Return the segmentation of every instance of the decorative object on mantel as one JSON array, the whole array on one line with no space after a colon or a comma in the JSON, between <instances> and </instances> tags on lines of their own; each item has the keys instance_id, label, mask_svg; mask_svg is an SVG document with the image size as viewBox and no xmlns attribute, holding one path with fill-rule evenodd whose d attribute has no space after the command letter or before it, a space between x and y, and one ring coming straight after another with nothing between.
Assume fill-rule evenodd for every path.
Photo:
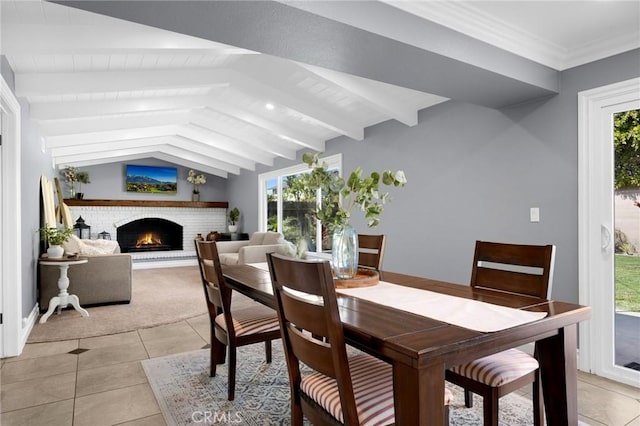
<instances>
[{"instance_id":1,"label":"decorative object on mantel","mask_svg":"<svg viewBox=\"0 0 640 426\"><path fill-rule=\"evenodd\" d=\"M103 231L102 232L98 234L98 239L109 240L111 240L111 235L109 232Z\"/></svg>"},{"instance_id":2,"label":"decorative object on mantel","mask_svg":"<svg viewBox=\"0 0 640 426\"><path fill-rule=\"evenodd\" d=\"M208 233L206 237L206 241L218 241L220 238L220 234L216 231L212 231Z\"/></svg>"},{"instance_id":3,"label":"decorative object on mantel","mask_svg":"<svg viewBox=\"0 0 640 426\"><path fill-rule=\"evenodd\" d=\"M352 208L357 205L365 214L369 227L374 227L378 225L380 220L379 216L383 212L384 204L390 200L388 192L379 192L380 180L386 186L403 187L407 181L402 169L395 172L386 169L381 173L373 172L367 177L363 177L363 170L359 167L353 171L346 180L334 172L328 171L326 163L320 163L319 154L305 153L302 160L313 170L305 176L307 189L314 192L321 188L323 204L312 213L319 220L333 233L332 262L335 276L339 279L350 279L354 277L357 271L358 259L358 244L357 233L349 223Z\"/></svg>"},{"instance_id":4,"label":"decorative object on mantel","mask_svg":"<svg viewBox=\"0 0 640 426\"><path fill-rule=\"evenodd\" d=\"M82 184L86 184L91 183L89 179L89 175L88 172L78 172L77 174L78 190L76 193L76 199L83 199L84 197L84 193L82 190Z\"/></svg>"},{"instance_id":5,"label":"decorative object on mantel","mask_svg":"<svg viewBox=\"0 0 640 426\"><path fill-rule=\"evenodd\" d=\"M195 240L199 241L203 241L204 239L201 233L197 233L196 238L195 236Z\"/></svg>"},{"instance_id":6,"label":"decorative object on mantel","mask_svg":"<svg viewBox=\"0 0 640 426\"><path fill-rule=\"evenodd\" d=\"M41 239L47 242L48 246L47 251L47 257L51 259L57 259L62 258L64 251L62 244L67 241L69 237L73 234L73 229L69 228L58 228L48 226L50 227L43 227L38 230L41 236Z\"/></svg>"},{"instance_id":7,"label":"decorative object on mantel","mask_svg":"<svg viewBox=\"0 0 640 426\"><path fill-rule=\"evenodd\" d=\"M199 186L206 183L206 178L204 174L195 175L197 174L193 169L189 170L187 180L193 184L192 197L192 201L196 202L200 201L200 197Z\"/></svg>"},{"instance_id":8,"label":"decorative object on mantel","mask_svg":"<svg viewBox=\"0 0 640 426\"><path fill-rule=\"evenodd\" d=\"M83 199L84 194L82 191L82 183L86 184L90 183L89 176L88 172L82 172L76 167L68 166L60 171L60 174L69 185L70 191L69 199ZM76 192L76 183L78 183L78 192Z\"/></svg>"},{"instance_id":9,"label":"decorative object on mantel","mask_svg":"<svg viewBox=\"0 0 640 426\"><path fill-rule=\"evenodd\" d=\"M73 227L74 231L75 234L81 239L85 238L87 239L91 239L91 226L87 225L81 215L79 217Z\"/></svg>"},{"instance_id":10,"label":"decorative object on mantel","mask_svg":"<svg viewBox=\"0 0 640 426\"><path fill-rule=\"evenodd\" d=\"M236 233L238 229L237 224L238 221L240 216L240 212L238 208L236 207L235 207L228 212L229 227L228 225L229 231L231 233Z\"/></svg>"}]
</instances>

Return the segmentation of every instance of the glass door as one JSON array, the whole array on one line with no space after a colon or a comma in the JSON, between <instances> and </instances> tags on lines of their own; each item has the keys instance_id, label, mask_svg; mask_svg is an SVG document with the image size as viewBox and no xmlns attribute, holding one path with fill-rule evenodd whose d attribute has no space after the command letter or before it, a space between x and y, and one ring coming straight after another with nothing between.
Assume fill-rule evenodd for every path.
<instances>
[{"instance_id":1,"label":"glass door","mask_svg":"<svg viewBox=\"0 0 640 426\"><path fill-rule=\"evenodd\" d=\"M614 320L614 362L616 366L640 371L640 109L634 109L613 114L614 174L614 295L615 299Z\"/></svg>"},{"instance_id":2,"label":"glass door","mask_svg":"<svg viewBox=\"0 0 640 426\"><path fill-rule=\"evenodd\" d=\"M636 138L640 133L640 129L626 123L628 111L640 110L640 78L631 79L578 93L579 119L578 155L579 257L579 304L591 306L591 318L579 324L579 349L578 366L581 370L634 386L640 383L640 371L635 368L640 361L632 359L638 356L639 327L633 325L637 320L638 271L635 266L638 259L636 243L638 232L633 222L638 220L635 195L639 184L632 184L638 177L639 159L636 142L623 135L628 127Z\"/></svg>"}]
</instances>

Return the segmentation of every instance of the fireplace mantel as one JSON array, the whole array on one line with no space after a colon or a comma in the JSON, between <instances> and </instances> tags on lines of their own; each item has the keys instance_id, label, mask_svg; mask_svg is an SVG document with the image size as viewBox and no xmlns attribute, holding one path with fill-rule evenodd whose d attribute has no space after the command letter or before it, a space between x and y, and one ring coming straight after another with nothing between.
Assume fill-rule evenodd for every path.
<instances>
[{"instance_id":1,"label":"fireplace mantel","mask_svg":"<svg viewBox=\"0 0 640 426\"><path fill-rule=\"evenodd\" d=\"M77 199L65 199L64 203L69 206L102 206L135 207L162 207L215 208L228 208L228 202L196 202L186 201L142 200L117 200Z\"/></svg>"}]
</instances>

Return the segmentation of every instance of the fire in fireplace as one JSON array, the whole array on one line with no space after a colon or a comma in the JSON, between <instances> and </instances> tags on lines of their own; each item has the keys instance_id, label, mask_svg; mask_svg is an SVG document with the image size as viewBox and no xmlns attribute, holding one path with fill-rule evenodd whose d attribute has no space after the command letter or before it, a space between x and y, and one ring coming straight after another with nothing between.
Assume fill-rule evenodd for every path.
<instances>
[{"instance_id":1,"label":"fire in fireplace","mask_svg":"<svg viewBox=\"0 0 640 426\"><path fill-rule=\"evenodd\" d=\"M171 221L159 218L145 218L130 222L117 228L117 237L122 252L164 251L171 250L182 250L183 232L183 227L176 223Z\"/></svg>"},{"instance_id":2,"label":"fire in fireplace","mask_svg":"<svg viewBox=\"0 0 640 426\"><path fill-rule=\"evenodd\" d=\"M145 233L138 238L136 244L135 248L151 248L161 246L163 246L162 242L159 236L151 232Z\"/></svg>"}]
</instances>

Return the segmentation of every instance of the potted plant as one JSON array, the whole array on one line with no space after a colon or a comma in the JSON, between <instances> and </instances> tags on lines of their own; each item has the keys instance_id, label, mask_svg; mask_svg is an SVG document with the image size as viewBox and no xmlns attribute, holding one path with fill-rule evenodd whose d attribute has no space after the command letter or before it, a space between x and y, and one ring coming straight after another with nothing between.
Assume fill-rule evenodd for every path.
<instances>
[{"instance_id":1,"label":"potted plant","mask_svg":"<svg viewBox=\"0 0 640 426\"><path fill-rule=\"evenodd\" d=\"M236 207L235 207L229 211L228 214L229 228L229 232L233 233L237 232L238 226L237 228L237 223L239 219L240 215L240 210Z\"/></svg>"},{"instance_id":2,"label":"potted plant","mask_svg":"<svg viewBox=\"0 0 640 426\"><path fill-rule=\"evenodd\" d=\"M78 186L78 190L76 193L76 199L83 199L84 195L82 191L82 184L86 184L90 183L89 176L88 172L84 171L80 172L78 172L76 176L77 178Z\"/></svg>"},{"instance_id":3,"label":"potted plant","mask_svg":"<svg viewBox=\"0 0 640 426\"><path fill-rule=\"evenodd\" d=\"M48 245L47 252L47 256L50 258L62 258L64 251L62 244L67 241L74 231L70 228L43 227L39 229L42 240L46 241Z\"/></svg>"},{"instance_id":4,"label":"potted plant","mask_svg":"<svg viewBox=\"0 0 640 426\"><path fill-rule=\"evenodd\" d=\"M193 184L192 197L192 201L196 202L200 200L199 186L206 183L206 178L204 174L197 175L195 171L191 169L188 174L187 181Z\"/></svg>"},{"instance_id":5,"label":"potted plant","mask_svg":"<svg viewBox=\"0 0 640 426\"><path fill-rule=\"evenodd\" d=\"M363 177L363 170L359 167L345 180L336 173L328 171L325 164L321 164L319 158L320 153L313 154L305 153L302 160L313 169L306 177L306 187L311 191L322 190L323 204L313 212L314 216L333 232L332 263L336 277L342 279L351 279L357 271L358 259L358 251L357 234L354 228L349 225L352 210L356 206L364 213L369 227L378 226L385 204L390 200L388 192L379 192L380 183L389 186L402 187L407 183L403 170L393 172L385 169L382 173L372 172L369 176Z\"/></svg>"}]
</instances>

